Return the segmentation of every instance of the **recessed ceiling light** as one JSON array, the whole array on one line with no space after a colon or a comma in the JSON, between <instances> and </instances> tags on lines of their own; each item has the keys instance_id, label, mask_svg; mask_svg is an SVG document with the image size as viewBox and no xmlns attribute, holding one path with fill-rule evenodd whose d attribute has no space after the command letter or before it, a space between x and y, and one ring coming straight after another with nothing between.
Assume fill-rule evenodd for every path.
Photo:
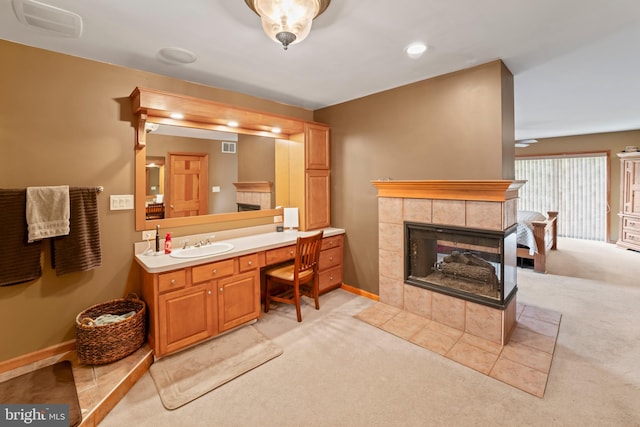
<instances>
[{"instance_id":1,"label":"recessed ceiling light","mask_svg":"<svg viewBox=\"0 0 640 427\"><path fill-rule=\"evenodd\" d=\"M228 124L228 126L233 127L238 127L239 125L237 121L229 121Z\"/></svg>"},{"instance_id":2,"label":"recessed ceiling light","mask_svg":"<svg viewBox=\"0 0 640 427\"><path fill-rule=\"evenodd\" d=\"M405 49L406 55L413 59L416 59L422 56L427 49L427 45L421 42L415 42L408 45Z\"/></svg>"},{"instance_id":3,"label":"recessed ceiling light","mask_svg":"<svg viewBox=\"0 0 640 427\"><path fill-rule=\"evenodd\" d=\"M271 131L273 131L271 132L277 134L281 133L281 128L277 127L273 127Z\"/></svg>"},{"instance_id":4,"label":"recessed ceiling light","mask_svg":"<svg viewBox=\"0 0 640 427\"><path fill-rule=\"evenodd\" d=\"M184 118L184 115L181 113L171 113L170 116L173 119L180 120Z\"/></svg>"},{"instance_id":5,"label":"recessed ceiling light","mask_svg":"<svg viewBox=\"0 0 640 427\"><path fill-rule=\"evenodd\" d=\"M177 47L167 47L159 50L158 53L158 57L163 61L172 64L187 64L195 62L197 58L196 54L186 49Z\"/></svg>"}]
</instances>

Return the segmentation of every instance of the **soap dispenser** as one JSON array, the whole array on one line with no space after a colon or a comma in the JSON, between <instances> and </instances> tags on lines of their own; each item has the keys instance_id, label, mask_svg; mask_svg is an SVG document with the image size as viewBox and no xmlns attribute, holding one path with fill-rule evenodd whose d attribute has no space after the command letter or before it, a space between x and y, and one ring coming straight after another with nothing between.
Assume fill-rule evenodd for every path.
<instances>
[{"instance_id":1,"label":"soap dispenser","mask_svg":"<svg viewBox=\"0 0 640 427\"><path fill-rule=\"evenodd\" d=\"M171 239L171 235L169 232L166 234L165 241L164 250L165 254L170 254L171 252L171 248L172 244Z\"/></svg>"}]
</instances>

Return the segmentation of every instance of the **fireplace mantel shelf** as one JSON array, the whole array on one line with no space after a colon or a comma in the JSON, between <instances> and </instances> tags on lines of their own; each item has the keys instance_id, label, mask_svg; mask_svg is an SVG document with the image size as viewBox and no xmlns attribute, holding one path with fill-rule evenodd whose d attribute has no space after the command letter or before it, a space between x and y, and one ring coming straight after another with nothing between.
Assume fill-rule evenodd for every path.
<instances>
[{"instance_id":1,"label":"fireplace mantel shelf","mask_svg":"<svg viewBox=\"0 0 640 427\"><path fill-rule=\"evenodd\" d=\"M417 198L455 200L502 201L518 198L518 190L527 182L523 180L377 180L371 182L378 190L378 197Z\"/></svg>"},{"instance_id":2,"label":"fireplace mantel shelf","mask_svg":"<svg viewBox=\"0 0 640 427\"><path fill-rule=\"evenodd\" d=\"M268 181L246 181L244 182L235 182L232 184L236 187L237 191L250 192L270 192L273 184Z\"/></svg>"}]
</instances>

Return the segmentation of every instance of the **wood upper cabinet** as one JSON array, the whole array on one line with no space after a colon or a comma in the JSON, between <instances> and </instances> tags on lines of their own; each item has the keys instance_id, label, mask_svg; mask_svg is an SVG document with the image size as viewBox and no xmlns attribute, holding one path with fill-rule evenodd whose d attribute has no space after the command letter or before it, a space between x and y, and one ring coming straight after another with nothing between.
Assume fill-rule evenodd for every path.
<instances>
[{"instance_id":1,"label":"wood upper cabinet","mask_svg":"<svg viewBox=\"0 0 640 427\"><path fill-rule=\"evenodd\" d=\"M619 238L617 244L622 247L640 251L640 152L618 153L621 160L621 203L619 216L621 221Z\"/></svg>"},{"instance_id":2,"label":"wood upper cabinet","mask_svg":"<svg viewBox=\"0 0 640 427\"><path fill-rule=\"evenodd\" d=\"M305 123L305 169L323 169L328 170L330 167L330 154L329 129L327 126L310 123Z\"/></svg>"},{"instance_id":3,"label":"wood upper cabinet","mask_svg":"<svg viewBox=\"0 0 640 427\"><path fill-rule=\"evenodd\" d=\"M312 230L330 226L330 191L329 170L307 170L305 174L305 185L306 189L305 196L305 222L306 230Z\"/></svg>"},{"instance_id":4,"label":"wood upper cabinet","mask_svg":"<svg viewBox=\"0 0 640 427\"><path fill-rule=\"evenodd\" d=\"M288 206L299 208L299 229L303 231L322 228L330 226L330 154L329 127L316 123L304 123L304 133L291 136L289 143L286 147L289 161L289 175L288 188L289 200Z\"/></svg>"}]
</instances>

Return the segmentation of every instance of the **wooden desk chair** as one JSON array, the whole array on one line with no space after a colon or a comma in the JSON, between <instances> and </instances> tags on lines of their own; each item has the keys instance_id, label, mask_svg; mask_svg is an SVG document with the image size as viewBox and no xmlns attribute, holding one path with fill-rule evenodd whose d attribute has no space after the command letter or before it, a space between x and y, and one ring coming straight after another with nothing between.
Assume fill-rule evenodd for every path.
<instances>
[{"instance_id":1,"label":"wooden desk chair","mask_svg":"<svg viewBox=\"0 0 640 427\"><path fill-rule=\"evenodd\" d=\"M296 243L296 249L294 261L287 264L274 267L265 272L266 283L265 300L265 313L269 311L270 301L275 301L295 305L298 323L302 321L300 302L302 294L315 299L315 308L319 311L319 301L318 297L319 291L318 265L323 235L323 230L318 233L307 237L298 237Z\"/></svg>"}]
</instances>

